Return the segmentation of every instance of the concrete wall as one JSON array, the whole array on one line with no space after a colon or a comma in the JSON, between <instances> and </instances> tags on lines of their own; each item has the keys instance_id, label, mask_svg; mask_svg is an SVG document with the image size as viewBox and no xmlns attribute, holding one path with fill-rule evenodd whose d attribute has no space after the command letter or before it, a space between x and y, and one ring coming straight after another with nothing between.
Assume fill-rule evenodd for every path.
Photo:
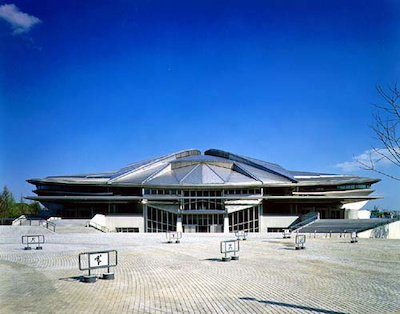
<instances>
[{"instance_id":1,"label":"concrete wall","mask_svg":"<svg viewBox=\"0 0 400 314\"><path fill-rule=\"evenodd\" d=\"M363 206L364 206L369 202L367 201L358 201L360 202L349 203L342 206L343 209L345 209L345 219L361 219L359 216L359 212ZM370 191L367 195L371 193Z\"/></svg>"},{"instance_id":2,"label":"concrete wall","mask_svg":"<svg viewBox=\"0 0 400 314\"><path fill-rule=\"evenodd\" d=\"M356 209L349 209L345 208L345 213L344 218L347 219L359 219L358 214L358 210Z\"/></svg>"},{"instance_id":3,"label":"concrete wall","mask_svg":"<svg viewBox=\"0 0 400 314\"><path fill-rule=\"evenodd\" d=\"M125 228L123 227L139 228L139 232L145 232L144 227L144 220L143 216L135 215L131 215L127 216L106 216L106 225L110 230L115 231L115 227L120 227Z\"/></svg>"},{"instance_id":4,"label":"concrete wall","mask_svg":"<svg viewBox=\"0 0 400 314\"><path fill-rule=\"evenodd\" d=\"M359 238L379 238L396 239L400 239L400 221L398 221L385 225L369 230L359 233L358 234Z\"/></svg>"},{"instance_id":5,"label":"concrete wall","mask_svg":"<svg viewBox=\"0 0 400 314\"><path fill-rule=\"evenodd\" d=\"M296 220L299 216L271 216L265 215L260 217L261 221L261 228L260 232L267 232L268 227L269 228L286 228Z\"/></svg>"}]
</instances>

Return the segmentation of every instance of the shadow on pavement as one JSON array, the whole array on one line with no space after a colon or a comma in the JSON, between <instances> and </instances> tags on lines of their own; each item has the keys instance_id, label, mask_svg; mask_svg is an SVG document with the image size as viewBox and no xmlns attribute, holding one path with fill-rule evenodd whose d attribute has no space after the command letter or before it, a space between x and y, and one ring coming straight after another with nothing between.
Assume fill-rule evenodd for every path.
<instances>
[{"instance_id":1,"label":"shadow on pavement","mask_svg":"<svg viewBox=\"0 0 400 314\"><path fill-rule=\"evenodd\" d=\"M67 281L82 281L80 280L84 277L82 276L72 276L74 277L61 278L58 280Z\"/></svg>"},{"instance_id":2,"label":"shadow on pavement","mask_svg":"<svg viewBox=\"0 0 400 314\"><path fill-rule=\"evenodd\" d=\"M248 301L255 301L261 303L279 306L296 309L311 311L319 313L332 314L346 314L343 312L339 312L328 310L321 309L304 306L279 302L263 300L257 300L256 298L246 297L241 297L238 299Z\"/></svg>"},{"instance_id":3,"label":"shadow on pavement","mask_svg":"<svg viewBox=\"0 0 400 314\"><path fill-rule=\"evenodd\" d=\"M207 261L222 262L222 259L220 258L210 258L206 259L203 260Z\"/></svg>"}]
</instances>

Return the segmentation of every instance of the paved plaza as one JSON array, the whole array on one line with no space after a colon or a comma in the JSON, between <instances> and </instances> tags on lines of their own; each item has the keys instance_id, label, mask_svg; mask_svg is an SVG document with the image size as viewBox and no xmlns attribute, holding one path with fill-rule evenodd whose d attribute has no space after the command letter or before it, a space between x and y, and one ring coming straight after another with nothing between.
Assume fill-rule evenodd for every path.
<instances>
[{"instance_id":1,"label":"paved plaza","mask_svg":"<svg viewBox=\"0 0 400 314\"><path fill-rule=\"evenodd\" d=\"M39 227L23 226L2 226L0 230L0 313L7 313L400 313L400 240L360 239L358 243L350 244L350 238L307 237L305 250L295 250L294 239L283 239L281 234L249 234L247 241L240 241L239 261L221 262L220 242L235 238L234 234L183 234L180 244L168 244L165 234L111 233L89 232L55 233ZM84 283L79 280L88 271L79 271L78 253L117 249L118 255L118 265L114 268L115 280L99 280L94 283ZM46 242L41 250L25 250L20 237L29 234L44 234ZM101 274L106 270L98 269L94 273Z\"/></svg>"}]
</instances>

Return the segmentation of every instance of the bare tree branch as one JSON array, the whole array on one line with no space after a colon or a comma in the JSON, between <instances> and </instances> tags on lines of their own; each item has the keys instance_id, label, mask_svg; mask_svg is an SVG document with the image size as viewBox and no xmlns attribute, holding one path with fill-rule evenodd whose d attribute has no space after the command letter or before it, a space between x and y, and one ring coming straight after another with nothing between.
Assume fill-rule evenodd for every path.
<instances>
[{"instance_id":1,"label":"bare tree branch","mask_svg":"<svg viewBox=\"0 0 400 314\"><path fill-rule=\"evenodd\" d=\"M400 181L400 177L397 177L388 173L382 171L376 168L376 166L381 160L386 159L387 159L387 156L384 155L378 152L377 153L383 156L377 159L372 158L372 154L370 152L368 161L357 160L363 170L373 171L377 173L381 174L387 177L395 180Z\"/></svg>"},{"instance_id":2,"label":"bare tree branch","mask_svg":"<svg viewBox=\"0 0 400 314\"><path fill-rule=\"evenodd\" d=\"M376 139L380 142L383 148L374 147L370 153L368 161L362 160L358 160L358 162L361 166L362 169L369 170L379 173L393 179L400 181L400 177L380 170L377 167L379 163L385 161L394 165L400 168L400 138L398 130L398 126L400 125L400 92L396 82L393 87L389 87L385 90L381 86L377 86L377 91L385 103L379 105L375 104L375 106L379 111L373 115L374 123L370 126L376 135Z\"/></svg>"}]
</instances>

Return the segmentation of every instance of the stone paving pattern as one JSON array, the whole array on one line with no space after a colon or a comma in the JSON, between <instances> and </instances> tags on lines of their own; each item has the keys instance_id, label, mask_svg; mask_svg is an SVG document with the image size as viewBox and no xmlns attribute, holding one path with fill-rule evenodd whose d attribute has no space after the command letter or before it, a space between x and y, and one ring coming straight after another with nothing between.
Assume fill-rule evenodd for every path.
<instances>
[{"instance_id":1,"label":"stone paving pattern","mask_svg":"<svg viewBox=\"0 0 400 314\"><path fill-rule=\"evenodd\" d=\"M359 239L359 243L351 244L349 238L307 237L306 250L294 250L294 239L283 239L281 234L249 234L247 241L241 241L239 261L221 262L220 241L234 239L234 234L184 234L180 244L168 244L164 233L155 234L79 233L54 233L39 227L20 226L16 227L7 226L0 229L0 313L400 313L400 241L383 239ZM114 249L118 251L118 266L114 268L115 280L99 280L94 283L82 283L79 279L88 272L78 270L78 253ZM46 242L41 250L25 251L20 236L28 234L44 234ZM107 270L95 270L98 275Z\"/></svg>"}]
</instances>

